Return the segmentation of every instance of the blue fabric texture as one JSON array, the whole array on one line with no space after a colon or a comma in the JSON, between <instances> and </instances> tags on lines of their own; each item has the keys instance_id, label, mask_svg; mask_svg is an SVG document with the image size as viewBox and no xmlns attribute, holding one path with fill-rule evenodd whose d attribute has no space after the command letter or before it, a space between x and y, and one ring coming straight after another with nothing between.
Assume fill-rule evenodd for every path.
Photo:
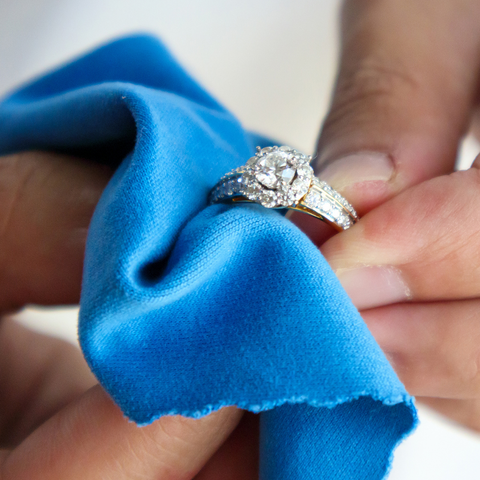
<instances>
[{"instance_id":1,"label":"blue fabric texture","mask_svg":"<svg viewBox=\"0 0 480 480\"><path fill-rule=\"evenodd\" d=\"M387 476L394 448L416 425L414 404L318 249L293 225L278 213L253 204L241 206L207 205L207 193L225 172L246 162L253 152L255 139L245 131L237 120L185 73L159 41L150 36L135 36L115 41L19 89L0 103L0 154L30 149L70 152L117 166L93 216L87 243L78 334L84 354L96 377L130 419L144 426L163 415L176 414L199 417L230 404L261 414L261 478L265 480L353 479L381 479Z\"/></svg>"}]
</instances>

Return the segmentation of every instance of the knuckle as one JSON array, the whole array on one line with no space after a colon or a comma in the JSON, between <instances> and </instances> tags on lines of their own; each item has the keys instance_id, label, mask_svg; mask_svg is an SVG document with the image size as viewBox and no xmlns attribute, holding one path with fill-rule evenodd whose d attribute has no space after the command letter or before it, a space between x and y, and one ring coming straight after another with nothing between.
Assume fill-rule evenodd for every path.
<instances>
[{"instance_id":1,"label":"knuckle","mask_svg":"<svg viewBox=\"0 0 480 480\"><path fill-rule=\"evenodd\" d=\"M383 58L379 55L375 54L358 61L351 62L345 61L346 66L341 68L337 81L331 108L324 125L324 129L334 127L338 122L353 116L359 122L370 119L385 115L396 106L401 104L402 100L412 95L422 87L420 81L401 63Z\"/></svg>"},{"instance_id":2,"label":"knuckle","mask_svg":"<svg viewBox=\"0 0 480 480\"><path fill-rule=\"evenodd\" d=\"M471 284L471 288L475 288L475 294L480 293L480 277L479 273L480 261L480 252L477 247L480 237L480 229L479 225L480 219L479 209L480 199L480 171L476 169L456 172L446 177L444 182L438 182L440 186L445 186L438 194L438 205L433 205L434 220L431 229L435 229L437 233L433 236L428 246L429 256L434 262L440 260L448 266L450 271L455 271L465 283ZM458 235L458 231L462 231L462 235Z\"/></svg>"},{"instance_id":3,"label":"knuckle","mask_svg":"<svg viewBox=\"0 0 480 480\"><path fill-rule=\"evenodd\" d=\"M443 342L438 348L440 352L444 352L442 364L450 379L450 387L447 394L464 398L480 398L480 329L478 328L480 317L478 309L479 300L467 300L461 304L460 310L451 310L448 320L448 326L443 328ZM457 318L455 322L451 322L455 313Z\"/></svg>"},{"instance_id":4,"label":"knuckle","mask_svg":"<svg viewBox=\"0 0 480 480\"><path fill-rule=\"evenodd\" d=\"M337 85L337 91L353 98L367 98L378 95L394 95L399 91L406 89L415 89L420 85L413 75L410 75L409 70L400 63L396 63L381 57L380 55L372 55L366 57L360 61L352 68L344 68L340 75Z\"/></svg>"}]
</instances>

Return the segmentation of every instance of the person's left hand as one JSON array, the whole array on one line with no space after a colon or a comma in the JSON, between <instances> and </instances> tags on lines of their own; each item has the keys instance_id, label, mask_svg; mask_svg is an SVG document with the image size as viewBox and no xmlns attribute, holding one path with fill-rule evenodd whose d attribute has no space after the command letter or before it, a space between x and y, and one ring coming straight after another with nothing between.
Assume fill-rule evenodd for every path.
<instances>
[{"instance_id":1,"label":"person's left hand","mask_svg":"<svg viewBox=\"0 0 480 480\"><path fill-rule=\"evenodd\" d=\"M200 478L210 479L219 478L227 471L231 479L256 478L258 456L256 438L259 432L252 414L243 415L241 410L229 406L200 419L166 416L145 427L140 428L127 420L90 372L79 350L66 342L30 330L8 317L8 313L26 304L56 305L78 303L86 234L93 210L111 173L99 165L69 157L44 153L26 153L0 158L0 312L0 321L0 480L107 480L194 478L200 470Z\"/></svg>"}]
</instances>

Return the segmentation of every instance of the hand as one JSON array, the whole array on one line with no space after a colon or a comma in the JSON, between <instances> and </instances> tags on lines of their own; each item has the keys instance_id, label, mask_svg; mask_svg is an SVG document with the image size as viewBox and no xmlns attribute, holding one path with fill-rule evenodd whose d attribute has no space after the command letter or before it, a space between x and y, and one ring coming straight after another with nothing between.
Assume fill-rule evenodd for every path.
<instances>
[{"instance_id":1,"label":"hand","mask_svg":"<svg viewBox=\"0 0 480 480\"><path fill-rule=\"evenodd\" d=\"M436 178L409 189L365 215L359 223L349 230L328 240L322 247L323 252L357 307L362 310L363 318L409 392L425 401L450 417L480 432L480 162L480 158L470 170Z\"/></svg>"},{"instance_id":2,"label":"hand","mask_svg":"<svg viewBox=\"0 0 480 480\"><path fill-rule=\"evenodd\" d=\"M333 100L318 143L319 160L317 167L319 175L348 198L360 213L365 215L357 226L328 240L321 248L376 337L409 391L453 418L480 431L480 317L480 276L480 225L476 208L480 208L479 169L428 180L453 171L459 141L469 127L476 128L475 117L479 90L480 48L480 3L475 0L455 0L436 2L425 0L390 0L364 1L350 0L345 2L342 19L342 52L338 78ZM325 227L298 214L295 220L320 246L331 234Z\"/></svg>"},{"instance_id":3,"label":"hand","mask_svg":"<svg viewBox=\"0 0 480 480\"><path fill-rule=\"evenodd\" d=\"M175 416L164 417L146 427L140 428L126 419L91 374L79 350L68 343L31 331L4 316L0 321L0 449L0 479L5 480L141 479L174 478L191 479L204 467L198 479L220 479L227 468L232 470L232 479L256 478L257 458L255 437L258 433L254 416L246 413L241 422L242 412L230 406L198 420ZM98 165L68 157L48 154L29 153L0 158L0 312L11 311L29 303L50 305L78 303L86 232L94 207L110 175L109 171ZM239 422L234 434L224 443Z\"/></svg>"}]
</instances>

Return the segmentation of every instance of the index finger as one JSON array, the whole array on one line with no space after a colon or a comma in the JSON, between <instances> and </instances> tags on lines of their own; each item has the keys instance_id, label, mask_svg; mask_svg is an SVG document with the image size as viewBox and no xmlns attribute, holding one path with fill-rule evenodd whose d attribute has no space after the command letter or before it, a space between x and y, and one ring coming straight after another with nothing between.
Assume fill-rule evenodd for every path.
<instances>
[{"instance_id":1,"label":"index finger","mask_svg":"<svg viewBox=\"0 0 480 480\"><path fill-rule=\"evenodd\" d=\"M29 303L48 305L77 303L79 299L85 242L89 223L97 202L111 174L106 167L72 157L42 152L30 152L0 158L0 311L15 309Z\"/></svg>"},{"instance_id":2,"label":"index finger","mask_svg":"<svg viewBox=\"0 0 480 480\"><path fill-rule=\"evenodd\" d=\"M328 240L322 247L322 251L358 309L366 309L407 300L424 301L476 298L480 296L480 176L480 170L474 167L468 170L456 172L450 175L435 178L409 189L365 215L360 222L347 231Z\"/></svg>"},{"instance_id":3,"label":"index finger","mask_svg":"<svg viewBox=\"0 0 480 480\"><path fill-rule=\"evenodd\" d=\"M200 419L195 419L178 416L166 416L145 427L140 427L128 421L100 386L94 386L78 400L68 406L46 422L15 449L0 456L1 480L35 479L50 480L56 479L69 480L78 479L101 480L112 477L116 480L149 479L191 479L225 440L240 420L242 412L234 407L227 407Z\"/></svg>"}]
</instances>

